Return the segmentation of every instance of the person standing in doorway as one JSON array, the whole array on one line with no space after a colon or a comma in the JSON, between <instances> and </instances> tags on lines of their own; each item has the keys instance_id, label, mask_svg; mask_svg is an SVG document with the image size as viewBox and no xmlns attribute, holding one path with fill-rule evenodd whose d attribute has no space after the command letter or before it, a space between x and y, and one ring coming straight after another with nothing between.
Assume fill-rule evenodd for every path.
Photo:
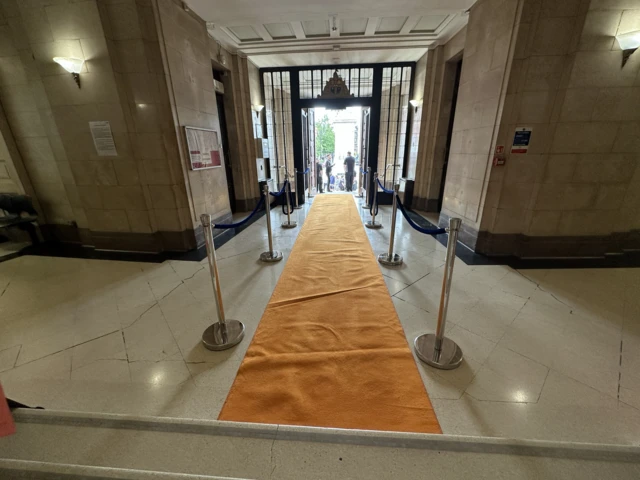
<instances>
[{"instance_id":1,"label":"person standing in doorway","mask_svg":"<svg viewBox=\"0 0 640 480\"><path fill-rule=\"evenodd\" d=\"M330 157L326 160L325 166L325 170L327 178L327 192L331 192L331 176L333 164Z\"/></svg>"},{"instance_id":2,"label":"person standing in doorway","mask_svg":"<svg viewBox=\"0 0 640 480\"><path fill-rule=\"evenodd\" d=\"M316 183L317 193L323 193L323 167L319 160L316 164Z\"/></svg>"},{"instance_id":3,"label":"person standing in doorway","mask_svg":"<svg viewBox=\"0 0 640 480\"><path fill-rule=\"evenodd\" d=\"M348 151L347 156L344 161L345 173L346 189L349 193L353 191L353 187L355 171L355 159L352 155L350 151Z\"/></svg>"}]
</instances>

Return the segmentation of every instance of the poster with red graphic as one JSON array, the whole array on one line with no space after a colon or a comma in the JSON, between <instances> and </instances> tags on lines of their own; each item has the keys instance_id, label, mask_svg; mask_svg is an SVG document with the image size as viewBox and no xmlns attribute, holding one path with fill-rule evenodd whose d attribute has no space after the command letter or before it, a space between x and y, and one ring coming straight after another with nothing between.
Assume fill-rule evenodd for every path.
<instances>
[{"instance_id":1,"label":"poster with red graphic","mask_svg":"<svg viewBox=\"0 0 640 480\"><path fill-rule=\"evenodd\" d=\"M195 127L185 127L185 133L189 155L191 170L198 170L219 167L222 165L222 156L221 147L218 134L215 130L204 129Z\"/></svg>"}]
</instances>

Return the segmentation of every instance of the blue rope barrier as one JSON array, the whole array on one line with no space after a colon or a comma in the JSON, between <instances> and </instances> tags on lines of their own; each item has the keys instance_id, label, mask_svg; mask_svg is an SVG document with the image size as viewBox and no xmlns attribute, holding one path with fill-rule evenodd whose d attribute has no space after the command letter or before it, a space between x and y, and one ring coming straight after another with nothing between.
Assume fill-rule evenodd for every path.
<instances>
[{"instance_id":1,"label":"blue rope barrier","mask_svg":"<svg viewBox=\"0 0 640 480\"><path fill-rule=\"evenodd\" d=\"M244 219L236 223L230 224L214 224L212 228L221 229L237 228L247 223L260 209L263 206L265 197L261 196L260 200L252 212Z\"/></svg>"},{"instance_id":2,"label":"blue rope barrier","mask_svg":"<svg viewBox=\"0 0 640 480\"><path fill-rule=\"evenodd\" d=\"M392 189L389 190L384 187L378 177L377 182L379 186L383 191L384 192L388 194L393 194L396 192Z\"/></svg>"},{"instance_id":3,"label":"blue rope barrier","mask_svg":"<svg viewBox=\"0 0 640 480\"><path fill-rule=\"evenodd\" d=\"M288 180L285 180L285 181L281 190L277 193L269 192L270 195L274 197L278 197L284 193Z\"/></svg>"},{"instance_id":4,"label":"blue rope barrier","mask_svg":"<svg viewBox=\"0 0 640 480\"><path fill-rule=\"evenodd\" d=\"M398 195L396 199L398 206L404 217L410 225L412 227L416 230L423 234L436 235L443 234L447 232L444 228L432 229L426 229L419 226L409 217Z\"/></svg>"},{"instance_id":5,"label":"blue rope barrier","mask_svg":"<svg viewBox=\"0 0 640 480\"><path fill-rule=\"evenodd\" d=\"M310 168L308 166L307 168L303 173L303 175L305 175L309 173L310 172Z\"/></svg>"}]
</instances>

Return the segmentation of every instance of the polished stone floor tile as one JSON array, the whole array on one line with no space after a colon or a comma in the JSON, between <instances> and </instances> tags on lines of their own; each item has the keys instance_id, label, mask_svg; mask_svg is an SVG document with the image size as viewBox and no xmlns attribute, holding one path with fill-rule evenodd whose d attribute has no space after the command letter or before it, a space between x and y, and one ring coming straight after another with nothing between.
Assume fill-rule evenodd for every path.
<instances>
[{"instance_id":1,"label":"polished stone floor tile","mask_svg":"<svg viewBox=\"0 0 640 480\"><path fill-rule=\"evenodd\" d=\"M245 322L245 339L238 346L223 352L210 352L200 343L203 330L217 320L208 262L167 261L161 264L24 256L0 263L0 332L0 379L7 394L23 402L59 409L216 419L301 228L286 230L279 226L285 217L275 208L272 213L274 247L284 252L284 261L274 264L259 263L258 256L267 249L266 221L263 217L216 251L226 316ZM640 441L640 269L515 270L506 266L478 266L455 262L445 334L459 344L465 356L459 369L444 372L415 361L445 433L636 444ZM431 236L413 231L399 214L394 249L406 260L402 267L380 267L412 352L415 337L436 330L446 249ZM365 231L375 254L388 250L390 207L381 207L378 218L385 228ZM292 214L302 226L309 207ZM370 216L359 208L363 222Z\"/></svg>"}]
</instances>

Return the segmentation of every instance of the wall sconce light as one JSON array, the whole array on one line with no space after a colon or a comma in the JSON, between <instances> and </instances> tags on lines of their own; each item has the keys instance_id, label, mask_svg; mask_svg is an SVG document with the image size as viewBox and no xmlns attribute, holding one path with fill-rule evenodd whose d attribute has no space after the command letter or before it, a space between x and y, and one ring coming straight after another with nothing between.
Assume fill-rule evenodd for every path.
<instances>
[{"instance_id":1,"label":"wall sconce light","mask_svg":"<svg viewBox=\"0 0 640 480\"><path fill-rule=\"evenodd\" d=\"M418 106L419 108L422 104L423 102L422 98L421 100L410 100L409 102L414 108L414 113L417 112Z\"/></svg>"},{"instance_id":2,"label":"wall sconce light","mask_svg":"<svg viewBox=\"0 0 640 480\"><path fill-rule=\"evenodd\" d=\"M75 81L80 89L80 79L79 75L81 71L85 61L81 59L69 57L54 57L52 60L62 66L65 70L71 73Z\"/></svg>"},{"instance_id":3,"label":"wall sconce light","mask_svg":"<svg viewBox=\"0 0 640 480\"><path fill-rule=\"evenodd\" d=\"M629 58L640 46L640 30L635 31L615 36L619 45L623 52L622 67L626 64Z\"/></svg>"}]
</instances>

